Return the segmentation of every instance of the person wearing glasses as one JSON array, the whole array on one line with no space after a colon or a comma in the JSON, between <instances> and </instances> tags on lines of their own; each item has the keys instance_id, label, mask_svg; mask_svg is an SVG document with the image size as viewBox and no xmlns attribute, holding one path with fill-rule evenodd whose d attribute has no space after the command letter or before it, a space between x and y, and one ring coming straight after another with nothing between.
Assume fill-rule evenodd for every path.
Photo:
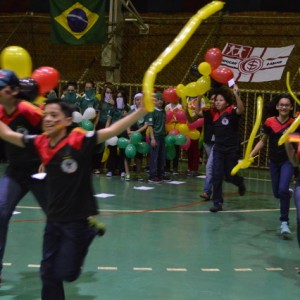
<instances>
[{"instance_id":1,"label":"person wearing glasses","mask_svg":"<svg viewBox=\"0 0 300 300\"><path fill-rule=\"evenodd\" d=\"M294 173L294 168L287 155L284 145L279 146L278 142L281 136L294 121L292 114L293 112L293 100L289 94L280 94L271 103L272 113L271 111L272 116L266 119L263 125L263 135L250 154L250 158L256 156L259 151L267 144L267 140L269 139L269 163L273 194L280 202L280 232L283 239L289 239L291 232L289 226L289 216L290 202L292 191L289 187L291 181Z\"/></svg>"}]
</instances>

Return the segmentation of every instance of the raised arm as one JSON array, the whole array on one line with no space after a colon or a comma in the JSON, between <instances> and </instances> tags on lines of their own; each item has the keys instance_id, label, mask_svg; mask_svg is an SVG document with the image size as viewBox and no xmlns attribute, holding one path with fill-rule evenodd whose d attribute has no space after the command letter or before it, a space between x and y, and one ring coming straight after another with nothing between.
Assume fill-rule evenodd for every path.
<instances>
[{"instance_id":1,"label":"raised arm","mask_svg":"<svg viewBox=\"0 0 300 300\"><path fill-rule=\"evenodd\" d=\"M4 140L5 141L20 147L25 147L24 143L23 142L23 134L16 132L12 130L5 124L1 121L0 122L0 138Z\"/></svg>"},{"instance_id":2,"label":"raised arm","mask_svg":"<svg viewBox=\"0 0 300 300\"><path fill-rule=\"evenodd\" d=\"M233 93L235 97L237 108L237 114L241 115L242 113L243 115L245 108L244 110L244 105L242 100L241 99L239 95L239 90L237 84L234 84L233 89Z\"/></svg>"}]
</instances>

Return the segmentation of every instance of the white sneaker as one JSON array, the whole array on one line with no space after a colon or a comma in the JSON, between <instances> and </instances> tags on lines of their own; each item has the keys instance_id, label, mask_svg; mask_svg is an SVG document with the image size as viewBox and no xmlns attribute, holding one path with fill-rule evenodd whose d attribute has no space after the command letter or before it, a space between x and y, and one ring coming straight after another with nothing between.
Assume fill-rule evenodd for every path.
<instances>
[{"instance_id":1,"label":"white sneaker","mask_svg":"<svg viewBox=\"0 0 300 300\"><path fill-rule=\"evenodd\" d=\"M290 197L292 198L294 193L294 190L291 188L289 188Z\"/></svg>"},{"instance_id":2,"label":"white sneaker","mask_svg":"<svg viewBox=\"0 0 300 300\"><path fill-rule=\"evenodd\" d=\"M120 176L122 177L120 178L124 178L126 175L125 171L124 173L123 171Z\"/></svg>"},{"instance_id":3,"label":"white sneaker","mask_svg":"<svg viewBox=\"0 0 300 300\"><path fill-rule=\"evenodd\" d=\"M291 233L290 228L289 230L288 224L285 220L284 222L281 222L280 230L281 234L284 238L287 238Z\"/></svg>"},{"instance_id":4,"label":"white sneaker","mask_svg":"<svg viewBox=\"0 0 300 300\"><path fill-rule=\"evenodd\" d=\"M106 175L106 177L112 177L112 172L107 172Z\"/></svg>"}]
</instances>

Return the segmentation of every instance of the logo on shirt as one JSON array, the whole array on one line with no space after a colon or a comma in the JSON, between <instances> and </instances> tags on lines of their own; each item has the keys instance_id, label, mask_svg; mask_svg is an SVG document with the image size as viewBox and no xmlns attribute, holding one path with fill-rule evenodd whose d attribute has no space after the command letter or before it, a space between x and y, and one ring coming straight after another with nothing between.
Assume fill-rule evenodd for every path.
<instances>
[{"instance_id":1,"label":"logo on shirt","mask_svg":"<svg viewBox=\"0 0 300 300\"><path fill-rule=\"evenodd\" d=\"M222 125L226 125L225 126L229 124L229 120L227 118L223 118L222 121Z\"/></svg>"},{"instance_id":2,"label":"logo on shirt","mask_svg":"<svg viewBox=\"0 0 300 300\"><path fill-rule=\"evenodd\" d=\"M68 159L63 160L61 164L61 168L63 172L68 173L68 174L73 173L78 169L78 165L76 161L73 159L68 158Z\"/></svg>"}]
</instances>

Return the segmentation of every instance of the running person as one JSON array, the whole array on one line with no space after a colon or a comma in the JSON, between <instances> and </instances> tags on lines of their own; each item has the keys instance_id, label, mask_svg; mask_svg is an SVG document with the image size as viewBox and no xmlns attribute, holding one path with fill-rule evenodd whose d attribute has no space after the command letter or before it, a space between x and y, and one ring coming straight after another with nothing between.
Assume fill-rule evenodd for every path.
<instances>
[{"instance_id":1,"label":"running person","mask_svg":"<svg viewBox=\"0 0 300 300\"><path fill-rule=\"evenodd\" d=\"M9 162L4 175L0 180L0 284L2 277L3 259L7 239L8 227L9 221L17 205L26 194L31 191L37 200L41 207L45 210L46 204L46 186L44 180L36 180L30 176L37 173L41 162L38 156L27 150L22 149L14 145L5 142L6 156ZM41 133L41 125L43 113L40 109L30 103L19 98L19 80L13 71L7 70L0 70L0 120L10 127L14 131L21 132L25 134L37 134Z\"/></svg>"},{"instance_id":2,"label":"running person","mask_svg":"<svg viewBox=\"0 0 300 300\"><path fill-rule=\"evenodd\" d=\"M95 145L103 142L112 136L116 136L125 130L146 114L146 111L142 108L118 121L107 128L96 131L86 131L80 128L71 129L73 109L66 103L58 99L52 99L45 102L43 124L45 133L37 136L30 136L14 132L7 127L4 123L0 122L0 137L7 141L19 146L36 151L41 157L47 173L47 182L49 189L47 215L47 221L44 234L43 253L40 272L42 281L42 300L65 300L63 281L74 281L79 277L83 262L89 247L98 230L90 226L88 218L99 213L92 186L90 167L92 160L92 155Z\"/></svg>"}]
</instances>

